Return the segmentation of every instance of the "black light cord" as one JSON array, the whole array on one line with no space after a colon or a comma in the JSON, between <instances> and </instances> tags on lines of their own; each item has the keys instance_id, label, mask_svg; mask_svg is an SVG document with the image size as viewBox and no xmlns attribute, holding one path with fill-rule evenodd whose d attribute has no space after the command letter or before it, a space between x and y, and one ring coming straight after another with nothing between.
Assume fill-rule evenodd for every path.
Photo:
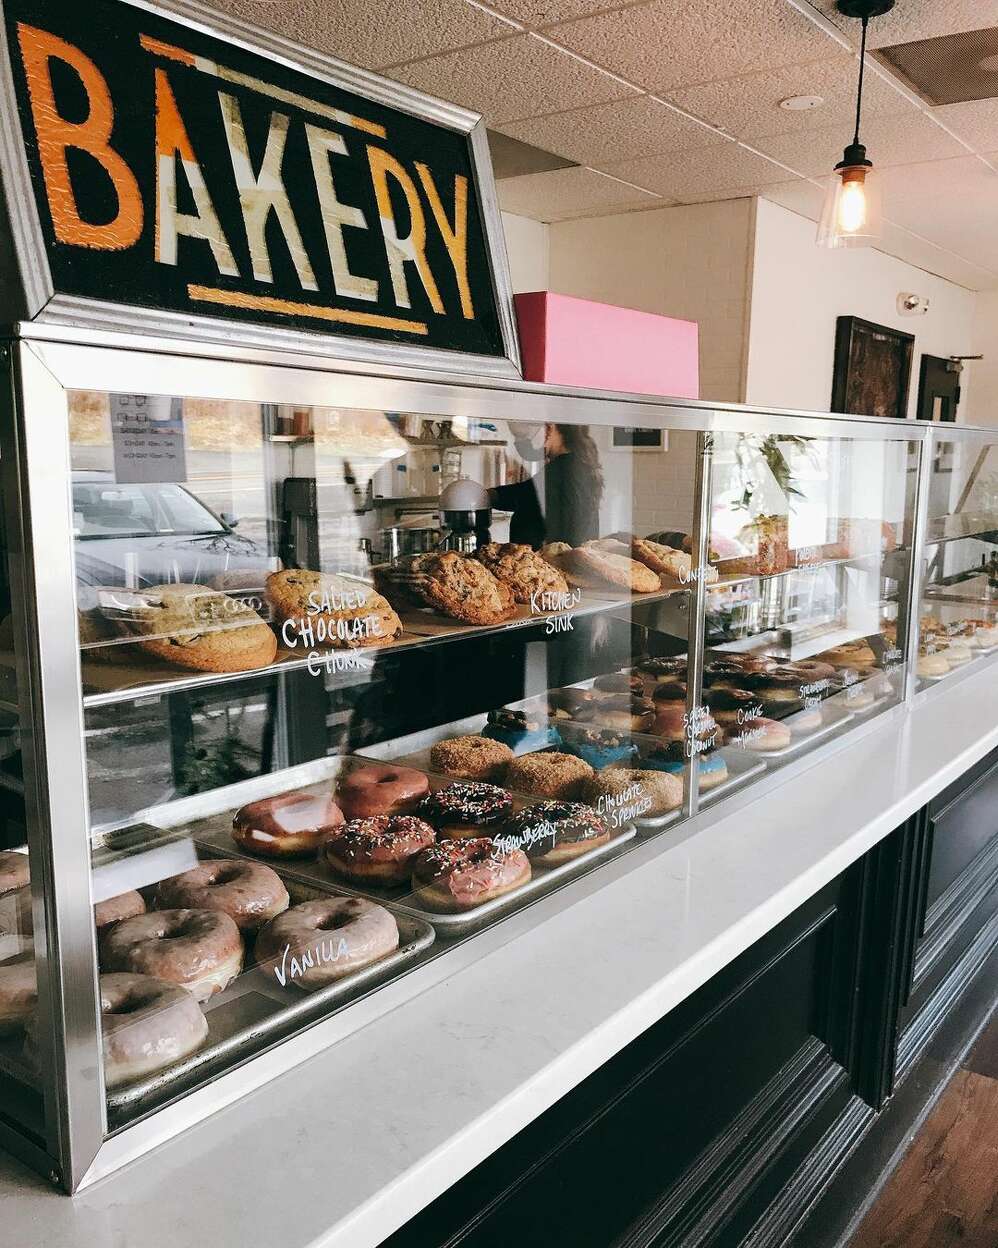
<instances>
[{"instance_id":1,"label":"black light cord","mask_svg":"<svg viewBox=\"0 0 998 1248\"><path fill-rule=\"evenodd\" d=\"M862 32L860 58L859 76L857 97L855 133L853 142L855 146L859 144L861 111L864 77L866 42L867 34L868 18L865 14L862 19Z\"/></svg>"}]
</instances>

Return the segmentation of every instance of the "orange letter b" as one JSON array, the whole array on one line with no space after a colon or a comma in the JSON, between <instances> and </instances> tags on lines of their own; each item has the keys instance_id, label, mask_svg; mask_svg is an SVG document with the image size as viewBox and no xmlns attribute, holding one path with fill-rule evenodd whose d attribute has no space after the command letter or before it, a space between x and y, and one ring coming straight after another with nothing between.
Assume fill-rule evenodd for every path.
<instances>
[{"instance_id":1,"label":"orange letter b","mask_svg":"<svg viewBox=\"0 0 998 1248\"><path fill-rule=\"evenodd\" d=\"M49 33L19 22L18 37L27 80L45 186L56 238L62 243L104 250L120 250L133 246L142 234L143 206L137 179L122 157L109 146L115 116L108 85L95 64L79 48ZM86 152L101 165L113 184L119 205L114 219L105 224L94 224L81 219L71 183L66 158L68 147ZM88 96L89 114L84 123L68 123L57 111L50 69L50 60L61 59L77 73Z\"/></svg>"}]
</instances>

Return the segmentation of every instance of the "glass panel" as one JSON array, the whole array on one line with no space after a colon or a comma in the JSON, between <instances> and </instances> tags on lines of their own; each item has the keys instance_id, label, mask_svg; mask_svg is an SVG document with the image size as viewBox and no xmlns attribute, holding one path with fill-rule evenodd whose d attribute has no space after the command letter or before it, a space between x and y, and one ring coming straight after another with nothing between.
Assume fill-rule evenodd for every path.
<instances>
[{"instance_id":1,"label":"glass panel","mask_svg":"<svg viewBox=\"0 0 998 1248\"><path fill-rule=\"evenodd\" d=\"M858 717L896 703L903 693L903 630L898 630L898 612L908 579L910 525L917 464L915 444L776 435L725 433L714 438L710 554L719 578L709 588L703 702L731 747L772 769L843 733Z\"/></svg>"},{"instance_id":2,"label":"glass panel","mask_svg":"<svg viewBox=\"0 0 998 1248\"><path fill-rule=\"evenodd\" d=\"M920 613L918 675L920 688L932 687L955 672L968 670L998 647L998 447L993 440L973 435L933 442L929 493L925 577Z\"/></svg>"},{"instance_id":3,"label":"glass panel","mask_svg":"<svg viewBox=\"0 0 998 1248\"><path fill-rule=\"evenodd\" d=\"M756 764L689 717L686 693L698 439L695 432L430 417L426 415L77 392L70 395L73 511L94 863L105 1008L105 1068L111 1130L429 956L448 941L470 934L682 819L695 756L705 802L745 780Z\"/></svg>"}]
</instances>

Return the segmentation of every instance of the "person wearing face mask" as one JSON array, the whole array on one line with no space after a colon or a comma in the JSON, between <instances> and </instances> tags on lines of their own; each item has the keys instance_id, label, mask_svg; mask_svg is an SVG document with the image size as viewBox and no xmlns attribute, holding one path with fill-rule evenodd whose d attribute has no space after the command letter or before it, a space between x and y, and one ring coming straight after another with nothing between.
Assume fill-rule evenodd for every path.
<instances>
[{"instance_id":1,"label":"person wearing face mask","mask_svg":"<svg viewBox=\"0 0 998 1248\"><path fill-rule=\"evenodd\" d=\"M496 487L489 491L492 508L514 512L510 524L510 541L538 548L546 542L561 541L577 546L599 536L599 512L604 486L598 450L586 426L550 424L542 425L511 425L515 449L523 461L543 463L541 470L523 482Z\"/></svg>"}]
</instances>

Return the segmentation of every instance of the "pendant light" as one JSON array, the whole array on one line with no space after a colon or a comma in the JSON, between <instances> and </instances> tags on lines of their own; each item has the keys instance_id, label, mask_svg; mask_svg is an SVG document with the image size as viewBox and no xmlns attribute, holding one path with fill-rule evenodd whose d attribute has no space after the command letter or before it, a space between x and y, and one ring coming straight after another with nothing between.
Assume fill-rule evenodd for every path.
<instances>
[{"instance_id":1,"label":"pendant light","mask_svg":"<svg viewBox=\"0 0 998 1248\"><path fill-rule=\"evenodd\" d=\"M860 140L860 127L868 19L891 11L896 0L836 0L839 11L848 17L862 19L862 30L856 110L856 122L853 140L844 150L843 157L829 177L817 238L818 245L830 248L868 246L880 238L882 229L882 206L878 174L867 157L866 148Z\"/></svg>"}]
</instances>

